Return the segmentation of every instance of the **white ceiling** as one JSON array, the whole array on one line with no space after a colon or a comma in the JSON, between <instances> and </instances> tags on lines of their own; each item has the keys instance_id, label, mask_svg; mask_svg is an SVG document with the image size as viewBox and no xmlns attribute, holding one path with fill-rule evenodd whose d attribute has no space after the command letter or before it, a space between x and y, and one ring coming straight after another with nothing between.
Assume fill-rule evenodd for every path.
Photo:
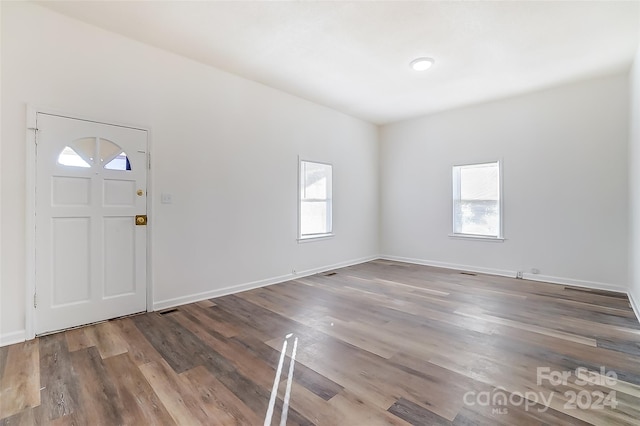
<instances>
[{"instance_id":1,"label":"white ceiling","mask_svg":"<svg viewBox=\"0 0 640 426\"><path fill-rule=\"evenodd\" d=\"M565 2L453 2L435 1L319 2L111 1L101 2L89 1L67 2L47 1L40 4L61 13L160 48L176 53L372 122L381 124L525 92L628 68L638 45L639 1ZM417 73L409 68L409 62L417 56L435 57L435 66L427 72Z\"/></svg>"}]
</instances>

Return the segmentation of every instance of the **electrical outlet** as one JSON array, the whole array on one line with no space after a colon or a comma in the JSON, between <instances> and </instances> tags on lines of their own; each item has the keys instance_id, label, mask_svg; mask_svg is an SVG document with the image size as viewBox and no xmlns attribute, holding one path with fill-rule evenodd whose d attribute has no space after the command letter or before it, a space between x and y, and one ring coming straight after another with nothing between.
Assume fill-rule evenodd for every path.
<instances>
[{"instance_id":1,"label":"electrical outlet","mask_svg":"<svg viewBox=\"0 0 640 426\"><path fill-rule=\"evenodd\" d=\"M523 279L523 272L521 271L517 271L516 278L519 279Z\"/></svg>"}]
</instances>

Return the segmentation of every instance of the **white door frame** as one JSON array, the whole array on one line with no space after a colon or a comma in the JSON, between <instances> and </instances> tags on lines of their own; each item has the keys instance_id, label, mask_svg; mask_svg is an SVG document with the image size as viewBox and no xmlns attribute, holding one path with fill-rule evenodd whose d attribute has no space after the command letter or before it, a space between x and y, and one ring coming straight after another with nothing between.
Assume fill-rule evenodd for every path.
<instances>
[{"instance_id":1,"label":"white door frame","mask_svg":"<svg viewBox=\"0 0 640 426\"><path fill-rule=\"evenodd\" d=\"M75 119L142 130L147 132L147 190L146 205L147 213L150 219L147 226L146 293L146 308L148 313L153 311L152 241L154 217L152 198L153 178L153 169L151 160L152 144L151 130L147 127L115 122L110 122L58 110L52 108L27 105L26 124L26 183L25 187L26 203L26 250L25 257L26 263L25 280L25 337L27 341L35 338L35 320L36 315L34 303L36 287L35 282L36 264L35 260L36 252L36 232L35 228L36 198L36 170L37 113L42 113Z\"/></svg>"}]
</instances>

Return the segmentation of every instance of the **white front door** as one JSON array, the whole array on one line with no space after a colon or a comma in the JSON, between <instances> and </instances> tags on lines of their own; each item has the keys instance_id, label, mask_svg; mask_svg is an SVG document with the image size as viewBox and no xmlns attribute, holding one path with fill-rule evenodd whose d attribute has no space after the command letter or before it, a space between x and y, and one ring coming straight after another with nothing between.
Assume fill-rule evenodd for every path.
<instances>
[{"instance_id":1,"label":"white front door","mask_svg":"<svg viewBox=\"0 0 640 426\"><path fill-rule=\"evenodd\" d=\"M35 326L36 334L77 326L146 310L146 216L144 224L137 224L136 215L146 215L147 144L147 131L47 114L37 113L36 181L36 257L35 261L36 305Z\"/></svg>"}]
</instances>

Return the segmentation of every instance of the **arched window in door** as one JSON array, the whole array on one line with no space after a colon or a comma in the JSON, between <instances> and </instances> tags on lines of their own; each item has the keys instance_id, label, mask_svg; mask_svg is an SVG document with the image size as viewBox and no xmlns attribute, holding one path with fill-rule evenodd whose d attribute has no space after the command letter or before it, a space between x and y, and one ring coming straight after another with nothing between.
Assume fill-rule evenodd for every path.
<instances>
[{"instance_id":1,"label":"arched window in door","mask_svg":"<svg viewBox=\"0 0 640 426\"><path fill-rule=\"evenodd\" d=\"M65 146L58 156L57 162L61 165L71 167L90 168L95 165L99 165L105 169L110 170L131 171L131 164L125 151L118 145L108 139L100 138L80 138ZM95 161L97 157L100 161Z\"/></svg>"}]
</instances>

